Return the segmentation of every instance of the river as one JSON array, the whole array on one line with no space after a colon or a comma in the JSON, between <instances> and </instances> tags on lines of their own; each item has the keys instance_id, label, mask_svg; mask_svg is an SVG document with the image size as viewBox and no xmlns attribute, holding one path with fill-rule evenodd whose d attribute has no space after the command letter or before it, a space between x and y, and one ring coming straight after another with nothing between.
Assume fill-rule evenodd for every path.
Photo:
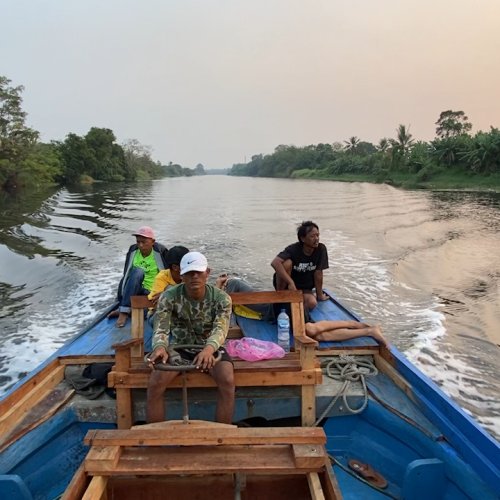
<instances>
[{"instance_id":1,"label":"river","mask_svg":"<svg viewBox=\"0 0 500 500\"><path fill-rule=\"evenodd\" d=\"M385 185L304 180L237 178L222 176L165 179L132 185L100 184L73 189L62 189L33 197L28 201L1 201L0 236L0 394L104 310L114 296L128 246L135 240L130 234L144 223L157 229L158 239L169 247L178 243L205 253L214 274L224 271L244 277L261 289L271 289L272 270L269 264L278 251L296 240L296 225L310 218L320 226L321 240L329 249L330 267L325 274L325 286L367 321L381 324L388 339L496 437L500 437L500 316L499 293L500 271L500 198L499 194L450 192L405 191Z\"/></svg>"}]
</instances>

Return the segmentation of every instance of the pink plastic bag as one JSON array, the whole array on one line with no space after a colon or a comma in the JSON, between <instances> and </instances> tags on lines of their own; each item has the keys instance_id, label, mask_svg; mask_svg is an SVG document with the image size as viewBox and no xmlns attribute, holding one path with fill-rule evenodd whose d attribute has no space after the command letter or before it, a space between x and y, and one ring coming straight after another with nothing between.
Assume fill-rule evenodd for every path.
<instances>
[{"instance_id":1,"label":"pink plastic bag","mask_svg":"<svg viewBox=\"0 0 500 500\"><path fill-rule=\"evenodd\" d=\"M233 339L228 341L225 346L227 351L230 356L249 361L257 361L267 359L275 359L284 357L285 353L284 349L275 343L261 340L250 337L244 337L240 339Z\"/></svg>"}]
</instances>

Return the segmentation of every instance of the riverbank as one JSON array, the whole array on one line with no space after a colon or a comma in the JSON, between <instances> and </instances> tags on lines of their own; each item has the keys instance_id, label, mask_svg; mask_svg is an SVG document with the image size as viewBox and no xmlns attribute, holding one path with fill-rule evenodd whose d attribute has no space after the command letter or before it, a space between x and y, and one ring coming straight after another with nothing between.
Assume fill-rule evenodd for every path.
<instances>
[{"instance_id":1,"label":"riverbank","mask_svg":"<svg viewBox=\"0 0 500 500\"><path fill-rule=\"evenodd\" d=\"M378 184L384 183L397 187L405 189L447 190L468 191L476 191L500 193L500 174L480 175L476 175L461 171L441 172L434 174L429 180L423 180L419 178L418 174L405 173L401 172L388 172L383 175L379 174L375 175L357 173L353 174L345 173L346 174L329 175L311 170L307 170L307 175L294 175L294 178L337 181L342 182L366 182Z\"/></svg>"}]
</instances>

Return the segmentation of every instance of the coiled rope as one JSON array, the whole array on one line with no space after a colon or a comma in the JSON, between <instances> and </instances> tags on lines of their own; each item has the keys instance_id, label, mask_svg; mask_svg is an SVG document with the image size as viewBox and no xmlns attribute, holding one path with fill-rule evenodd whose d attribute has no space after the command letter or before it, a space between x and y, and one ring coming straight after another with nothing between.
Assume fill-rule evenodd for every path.
<instances>
[{"instance_id":1,"label":"coiled rope","mask_svg":"<svg viewBox=\"0 0 500 500\"><path fill-rule=\"evenodd\" d=\"M355 414L362 412L366 407L368 403L368 392L365 380L366 376L374 376L378 374L378 370L370 359L357 359L353 356L347 355L341 355L328 361L323 367L325 375L332 379L342 381L343 383L340 389L314 424L316 427L330 411L341 396L348 413ZM361 381L363 393L363 404L358 408L352 408L349 404L347 398L349 386L354 382L358 382Z\"/></svg>"}]
</instances>

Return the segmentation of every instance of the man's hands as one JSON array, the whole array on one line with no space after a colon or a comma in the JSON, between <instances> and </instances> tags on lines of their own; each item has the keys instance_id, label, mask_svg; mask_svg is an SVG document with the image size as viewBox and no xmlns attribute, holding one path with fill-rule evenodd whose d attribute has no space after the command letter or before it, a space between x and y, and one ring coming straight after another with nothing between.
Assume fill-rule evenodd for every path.
<instances>
[{"instance_id":1,"label":"man's hands","mask_svg":"<svg viewBox=\"0 0 500 500\"><path fill-rule=\"evenodd\" d=\"M154 294L153 294L149 300L152 302L155 307L156 307L157 304L160 297L163 292L159 292Z\"/></svg>"},{"instance_id":2,"label":"man's hands","mask_svg":"<svg viewBox=\"0 0 500 500\"><path fill-rule=\"evenodd\" d=\"M149 363L148 364L150 368L153 368L156 363L160 363L166 364L168 360L168 354L165 348L161 346L157 348L152 352L148 358L147 358Z\"/></svg>"},{"instance_id":3,"label":"man's hands","mask_svg":"<svg viewBox=\"0 0 500 500\"><path fill-rule=\"evenodd\" d=\"M199 369L203 371L207 371L214 367L215 359L213 355L215 351L212 346L209 345L204 347L202 351L196 355L193 362L197 367Z\"/></svg>"},{"instance_id":4,"label":"man's hands","mask_svg":"<svg viewBox=\"0 0 500 500\"><path fill-rule=\"evenodd\" d=\"M317 300L320 301L325 301L329 299L329 296L327 295L322 291L318 293L317 294Z\"/></svg>"},{"instance_id":5,"label":"man's hands","mask_svg":"<svg viewBox=\"0 0 500 500\"><path fill-rule=\"evenodd\" d=\"M196 366L196 368L202 371L207 371L214 367L216 360L214 356L215 349L211 346L205 346L195 357L192 364ZM166 364L169 357L167 350L163 347L158 347L151 353L147 359L148 361L148 365L152 370L155 364L161 363Z\"/></svg>"},{"instance_id":6,"label":"man's hands","mask_svg":"<svg viewBox=\"0 0 500 500\"><path fill-rule=\"evenodd\" d=\"M228 275L225 273L221 274L217 277L215 284L216 287L222 290L225 290L226 288L227 283L228 279Z\"/></svg>"}]
</instances>

